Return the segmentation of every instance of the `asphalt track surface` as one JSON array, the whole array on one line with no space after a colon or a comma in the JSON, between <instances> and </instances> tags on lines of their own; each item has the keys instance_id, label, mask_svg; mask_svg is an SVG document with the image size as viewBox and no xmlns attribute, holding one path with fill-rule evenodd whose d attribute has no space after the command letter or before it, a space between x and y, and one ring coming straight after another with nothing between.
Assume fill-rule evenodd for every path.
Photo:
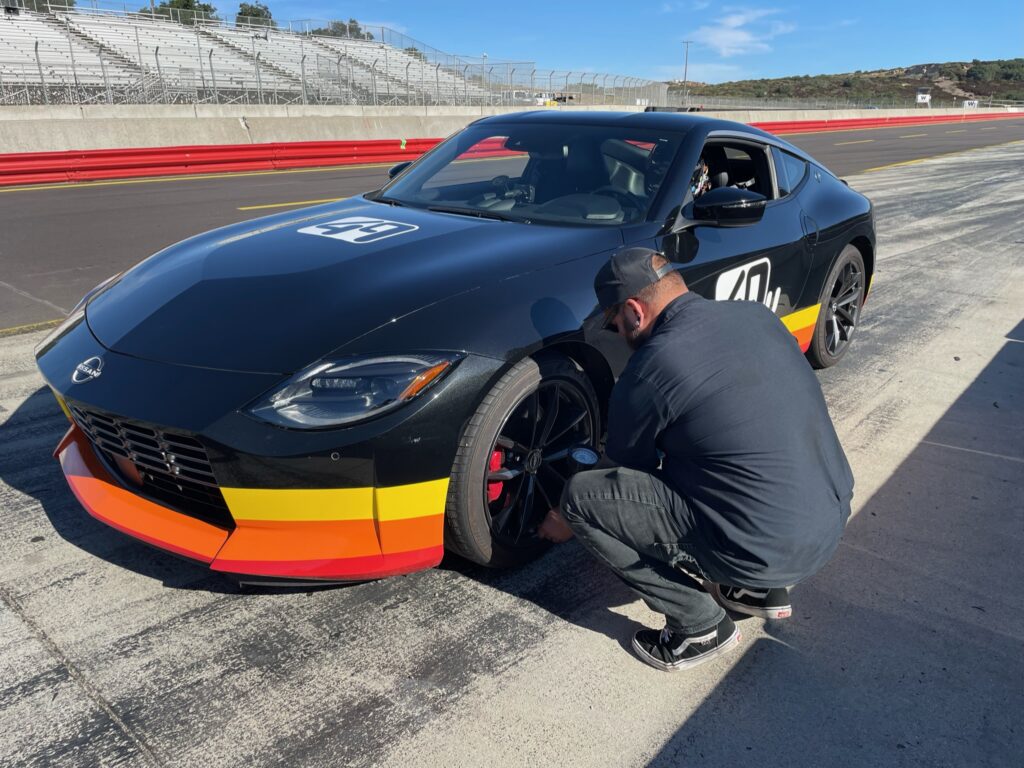
<instances>
[{"instance_id":1,"label":"asphalt track surface","mask_svg":"<svg viewBox=\"0 0 1024 768\"><path fill-rule=\"evenodd\" d=\"M171 243L219 226L280 211L349 196L377 188L386 178L387 166L373 166L170 179L136 180L0 189L0 331L60 318L93 286ZM1015 119L789 135L784 136L842 177L870 169L956 151L1024 139L1024 120Z\"/></svg>"},{"instance_id":2,"label":"asphalt track surface","mask_svg":"<svg viewBox=\"0 0 1024 768\"><path fill-rule=\"evenodd\" d=\"M526 568L499 574L455 560L411 576L335 589L243 592L215 575L127 538L88 517L72 496L50 454L67 424L35 369L31 351L44 331L0 339L0 766L41 766L577 766L1019 766L1024 749L1024 654L1024 564L1024 236L1024 144L1017 143L849 177L875 204L879 238L878 273L855 344L842 363L819 377L857 479L853 517L834 561L793 592L795 616L782 623L743 619L740 649L693 671L669 676L642 665L627 650L632 631L659 621L575 542L557 548ZM189 182L173 192L181 205L157 237L176 238L174 227L229 213L244 202L297 199L278 177L258 195L248 181ZM155 186L135 188L118 199L142 213ZM97 237L122 219L104 208L93 212ZM220 211L207 211L218 197L205 184L235 195ZM69 191L78 206L112 191ZM45 192L44 208L64 198ZM52 256L35 247L39 267ZM834 134L803 141L843 141Z\"/></svg>"}]
</instances>

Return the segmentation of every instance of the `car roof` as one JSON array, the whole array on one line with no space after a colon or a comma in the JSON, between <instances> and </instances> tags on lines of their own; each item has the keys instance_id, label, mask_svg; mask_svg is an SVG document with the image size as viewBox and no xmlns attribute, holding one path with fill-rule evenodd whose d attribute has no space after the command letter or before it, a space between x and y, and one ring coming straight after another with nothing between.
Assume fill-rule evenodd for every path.
<instances>
[{"instance_id":1,"label":"car roof","mask_svg":"<svg viewBox=\"0 0 1024 768\"><path fill-rule=\"evenodd\" d=\"M575 110L525 110L486 117L476 121L475 124L521 124L526 123L537 124L590 125L621 126L667 130L684 133L695 127L700 126L707 130L740 130L758 135L768 136L763 132L746 124L690 113L650 112L579 111Z\"/></svg>"},{"instance_id":2,"label":"car roof","mask_svg":"<svg viewBox=\"0 0 1024 768\"><path fill-rule=\"evenodd\" d=\"M516 111L485 117L475 121L473 125L501 124L578 125L611 126L673 131L679 133L686 133L697 127L704 134L721 131L743 133L779 146L809 161L821 165L804 151L777 136L745 123L691 113L659 112L632 112L565 110L546 109Z\"/></svg>"}]
</instances>

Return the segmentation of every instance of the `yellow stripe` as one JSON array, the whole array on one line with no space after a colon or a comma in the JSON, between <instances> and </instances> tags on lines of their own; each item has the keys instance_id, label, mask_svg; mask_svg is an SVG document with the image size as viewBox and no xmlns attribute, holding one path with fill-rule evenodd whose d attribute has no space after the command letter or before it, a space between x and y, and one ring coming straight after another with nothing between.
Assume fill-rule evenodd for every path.
<instances>
[{"instance_id":1,"label":"yellow stripe","mask_svg":"<svg viewBox=\"0 0 1024 768\"><path fill-rule=\"evenodd\" d=\"M898 167L906 166L920 163L929 160L981 150L1013 145L1023 143L1020 139L978 147L967 148L906 161L902 161L880 166L865 169L863 173L873 172Z\"/></svg>"},{"instance_id":2,"label":"yellow stripe","mask_svg":"<svg viewBox=\"0 0 1024 768\"><path fill-rule=\"evenodd\" d=\"M302 206L320 204L340 201L346 199L346 197L289 202L238 207L237 211L245 211L297 206Z\"/></svg>"},{"instance_id":3,"label":"yellow stripe","mask_svg":"<svg viewBox=\"0 0 1024 768\"><path fill-rule=\"evenodd\" d=\"M383 521L416 518L444 513L448 490L449 478L443 478L434 481L376 489L375 496L377 519Z\"/></svg>"},{"instance_id":4,"label":"yellow stripe","mask_svg":"<svg viewBox=\"0 0 1024 768\"><path fill-rule=\"evenodd\" d=\"M0 338L47 329L55 327L64 321L64 317L40 322L0 329Z\"/></svg>"},{"instance_id":5,"label":"yellow stripe","mask_svg":"<svg viewBox=\"0 0 1024 768\"><path fill-rule=\"evenodd\" d=\"M817 304L779 318L790 332L806 328L816 323L821 304Z\"/></svg>"},{"instance_id":6,"label":"yellow stripe","mask_svg":"<svg viewBox=\"0 0 1024 768\"><path fill-rule=\"evenodd\" d=\"M872 139L867 139L863 140L859 140L842 142L835 143L834 146L841 146L855 144L869 143L875 141Z\"/></svg>"},{"instance_id":7,"label":"yellow stripe","mask_svg":"<svg viewBox=\"0 0 1024 768\"><path fill-rule=\"evenodd\" d=\"M73 419L65 400L56 390L51 388L51 390L65 416L67 417L68 421L73 423Z\"/></svg>"},{"instance_id":8,"label":"yellow stripe","mask_svg":"<svg viewBox=\"0 0 1024 768\"><path fill-rule=\"evenodd\" d=\"M232 516L239 521L294 521L399 520L443 514L447 495L448 477L438 480L385 488L368 487L333 489L265 489L225 488L221 489Z\"/></svg>"}]
</instances>

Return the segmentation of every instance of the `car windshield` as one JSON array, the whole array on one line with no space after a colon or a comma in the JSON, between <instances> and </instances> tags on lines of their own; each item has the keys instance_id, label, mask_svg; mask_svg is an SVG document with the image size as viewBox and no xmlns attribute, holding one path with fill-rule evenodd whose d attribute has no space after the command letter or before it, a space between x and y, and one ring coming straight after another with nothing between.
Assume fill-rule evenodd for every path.
<instances>
[{"instance_id":1,"label":"car windshield","mask_svg":"<svg viewBox=\"0 0 1024 768\"><path fill-rule=\"evenodd\" d=\"M531 223L565 224L591 226L617 226L644 221L680 144L680 135L612 126L484 124L470 127L445 142L376 194L378 200L459 215L466 215Z\"/></svg>"}]
</instances>

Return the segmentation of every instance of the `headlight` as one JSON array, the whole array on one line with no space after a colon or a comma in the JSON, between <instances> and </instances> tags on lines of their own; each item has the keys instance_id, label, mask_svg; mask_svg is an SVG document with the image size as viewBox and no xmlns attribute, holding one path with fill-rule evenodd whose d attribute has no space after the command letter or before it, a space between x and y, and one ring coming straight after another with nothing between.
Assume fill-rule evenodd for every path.
<instances>
[{"instance_id":1,"label":"headlight","mask_svg":"<svg viewBox=\"0 0 1024 768\"><path fill-rule=\"evenodd\" d=\"M463 356L455 354L418 354L354 358L347 360L320 362L301 372L248 407L245 412L262 420L282 427L311 429L342 426L386 413L416 398L447 374Z\"/></svg>"},{"instance_id":2,"label":"headlight","mask_svg":"<svg viewBox=\"0 0 1024 768\"><path fill-rule=\"evenodd\" d=\"M90 301L114 285L124 273L118 273L105 280L86 293L70 312L67 318L40 342L35 348L34 353L37 358L44 352L58 339L83 319L85 315L85 308Z\"/></svg>"}]
</instances>

